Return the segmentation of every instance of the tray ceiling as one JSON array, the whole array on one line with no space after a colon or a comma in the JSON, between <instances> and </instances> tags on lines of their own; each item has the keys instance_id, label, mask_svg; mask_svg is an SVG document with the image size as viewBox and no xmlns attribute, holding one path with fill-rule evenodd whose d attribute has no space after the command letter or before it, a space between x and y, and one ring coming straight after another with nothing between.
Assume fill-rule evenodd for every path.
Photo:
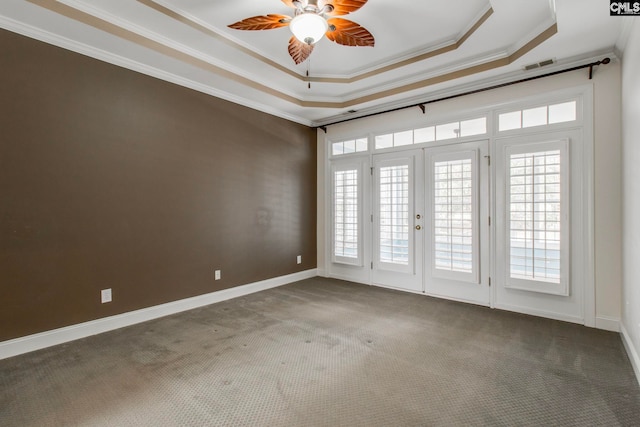
<instances>
[{"instance_id":1,"label":"tray ceiling","mask_svg":"<svg viewBox=\"0 0 640 427\"><path fill-rule=\"evenodd\" d=\"M446 1L372 0L347 17L367 28L375 37L375 47L349 47L336 44L325 38L317 43L309 61L296 66L286 50L291 31L286 27L267 31L241 31L230 29L227 25L248 17L273 13L291 15L293 10L279 0L79 0L3 0L0 4L0 26L41 40L307 125L316 125L431 99L458 91L525 77L591 61L600 55L613 55L623 27L623 19L609 16L607 4L597 0L453 0ZM525 71L524 66L553 58L555 64L533 71Z\"/></svg>"}]
</instances>

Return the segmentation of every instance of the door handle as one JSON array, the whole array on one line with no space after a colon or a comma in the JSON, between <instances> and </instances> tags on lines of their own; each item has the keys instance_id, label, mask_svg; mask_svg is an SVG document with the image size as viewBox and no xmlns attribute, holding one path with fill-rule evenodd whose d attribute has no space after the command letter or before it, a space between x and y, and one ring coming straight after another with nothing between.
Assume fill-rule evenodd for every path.
<instances>
[{"instance_id":1,"label":"door handle","mask_svg":"<svg viewBox=\"0 0 640 427\"><path fill-rule=\"evenodd\" d=\"M420 225L416 225L415 228L417 230L421 230L421 226Z\"/></svg>"}]
</instances>

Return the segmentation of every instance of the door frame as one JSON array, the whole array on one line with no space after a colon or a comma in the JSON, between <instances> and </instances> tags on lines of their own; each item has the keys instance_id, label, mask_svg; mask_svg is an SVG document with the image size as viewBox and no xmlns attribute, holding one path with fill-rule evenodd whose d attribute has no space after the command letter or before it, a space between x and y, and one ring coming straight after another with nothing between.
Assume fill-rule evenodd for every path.
<instances>
[{"instance_id":1,"label":"door frame","mask_svg":"<svg viewBox=\"0 0 640 427\"><path fill-rule=\"evenodd\" d=\"M422 293L424 289L424 230L424 157L422 148L375 154L371 158L371 210L372 216L371 252L372 256L371 269L371 284L405 290L405 291ZM380 170L379 166L408 163L409 169L408 195L409 199L408 226L409 264L406 268L383 263L379 260L380 243L379 232L381 217L378 211ZM387 268L383 268L386 264Z\"/></svg>"},{"instance_id":2,"label":"door frame","mask_svg":"<svg viewBox=\"0 0 640 427\"><path fill-rule=\"evenodd\" d=\"M371 284L369 264L370 256L365 258L366 271L336 270L338 266L331 263L331 250L329 242L331 237L330 205L331 191L329 184L330 164L339 158L331 153L333 142L363 137L368 138L368 149L366 153L349 154L349 156L363 157L370 166L372 154L379 151L374 149L375 135L415 128L422 128L481 114L485 114L487 118L487 132L485 137L490 140L490 151L493 156L492 148L496 139L508 136L540 132L542 128L533 128L499 132L497 127L499 114L519 109L572 99L577 99L579 105L577 118L574 122L550 125L543 129L554 130L577 128L583 131L583 165L587 173L584 181L585 195L583 212L585 228L585 239L587 243L584 249L584 325L611 330L611 320L603 318L596 318L595 253L595 212L594 107L594 86L590 83L526 95L514 100L507 95L497 97L497 102L478 103L468 108L453 111L447 108L439 109L434 103L434 109L428 116L390 116L384 120L366 121L366 128L363 122L352 122L325 130L317 129L318 143L318 197L319 217L318 232L319 247L318 256L318 274L327 277L333 277L360 283ZM452 141L444 141L424 144L417 144L411 148L446 145ZM495 277L495 255L492 248L491 276ZM491 286L491 307L494 307L495 286ZM491 215L495 219L495 206L492 202ZM370 227L367 215L365 215L365 228ZM492 226L492 241L496 240ZM379 152L391 151L396 149L386 149ZM370 242L365 247L371 248ZM403 147L397 151L409 148Z\"/></svg>"}]
</instances>

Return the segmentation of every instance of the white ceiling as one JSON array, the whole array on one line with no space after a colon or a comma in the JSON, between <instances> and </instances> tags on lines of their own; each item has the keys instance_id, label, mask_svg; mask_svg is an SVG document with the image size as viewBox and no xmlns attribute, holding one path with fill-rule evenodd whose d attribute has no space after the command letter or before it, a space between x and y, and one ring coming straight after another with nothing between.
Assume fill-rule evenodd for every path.
<instances>
[{"instance_id":1,"label":"white ceiling","mask_svg":"<svg viewBox=\"0 0 640 427\"><path fill-rule=\"evenodd\" d=\"M359 10L345 17L367 28L375 37L375 47L349 47L336 44L325 38L316 44L309 61L296 66L286 50L291 32L286 27L265 31L239 31L226 26L247 17L272 13L292 16L293 10L279 0L3 0L0 4L0 27L16 32L307 125L317 126L348 118L413 104L462 91L532 76L615 56L623 27L623 19L609 16L608 3L600 0L370 0ZM556 64L526 72L523 66L553 58ZM307 71L312 81L309 89Z\"/></svg>"}]
</instances>

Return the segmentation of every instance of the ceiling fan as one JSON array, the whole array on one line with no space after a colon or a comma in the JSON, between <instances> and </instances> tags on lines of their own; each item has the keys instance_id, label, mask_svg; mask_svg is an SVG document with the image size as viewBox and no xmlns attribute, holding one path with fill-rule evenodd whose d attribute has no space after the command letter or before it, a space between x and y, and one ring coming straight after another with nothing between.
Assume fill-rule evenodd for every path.
<instances>
[{"instance_id":1,"label":"ceiling fan","mask_svg":"<svg viewBox=\"0 0 640 427\"><path fill-rule=\"evenodd\" d=\"M247 18L230 25L230 28L241 30L268 30L288 26L293 34L289 41L288 51L295 63L299 64L306 60L313 50L315 44L325 35L330 40L346 46L374 46L375 41L373 35L363 27L356 23L336 16L346 15L359 9L369 0L281 0L288 6L295 9L293 18L287 15L271 14Z\"/></svg>"}]
</instances>

